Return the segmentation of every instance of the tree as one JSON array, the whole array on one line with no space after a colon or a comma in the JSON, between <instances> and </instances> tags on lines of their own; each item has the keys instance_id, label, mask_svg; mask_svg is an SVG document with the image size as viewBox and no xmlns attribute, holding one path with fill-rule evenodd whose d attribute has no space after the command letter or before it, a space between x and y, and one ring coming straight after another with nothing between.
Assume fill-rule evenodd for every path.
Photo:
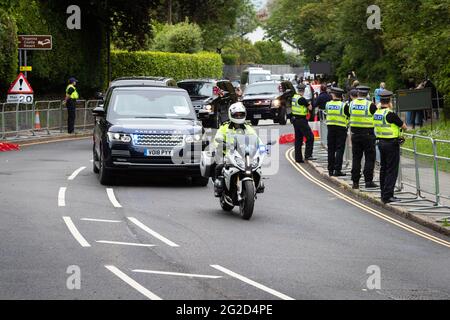
<instances>
[{"instance_id":1,"label":"tree","mask_svg":"<svg viewBox=\"0 0 450 320\"><path fill-rule=\"evenodd\" d=\"M259 41L254 44L255 48L259 51L260 59L256 62L259 64L286 64L286 57L284 53L283 49L279 41L268 41Z\"/></svg>"},{"instance_id":2,"label":"tree","mask_svg":"<svg viewBox=\"0 0 450 320\"><path fill-rule=\"evenodd\" d=\"M153 49L158 51L188 53L194 53L202 50L203 46L202 31L197 24L186 21L173 25L167 24L159 28L155 36L153 43Z\"/></svg>"},{"instance_id":3,"label":"tree","mask_svg":"<svg viewBox=\"0 0 450 320\"><path fill-rule=\"evenodd\" d=\"M261 59L259 51L249 40L240 38L241 37L236 37L226 42L228 43L224 46L223 53L225 55L232 55L236 57L236 64L240 65L243 64L248 64L255 63Z\"/></svg>"},{"instance_id":4,"label":"tree","mask_svg":"<svg viewBox=\"0 0 450 320\"><path fill-rule=\"evenodd\" d=\"M0 88L3 93L13 79L14 76L17 69L17 28L15 23L13 19L2 9L0 9L0 78Z\"/></svg>"}]
</instances>

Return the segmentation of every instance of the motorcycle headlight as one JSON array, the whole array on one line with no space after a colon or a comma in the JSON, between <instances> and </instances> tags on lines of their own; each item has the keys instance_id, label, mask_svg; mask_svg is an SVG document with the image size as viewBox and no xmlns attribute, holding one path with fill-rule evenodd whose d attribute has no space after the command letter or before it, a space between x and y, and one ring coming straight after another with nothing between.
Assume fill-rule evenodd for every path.
<instances>
[{"instance_id":1,"label":"motorcycle headlight","mask_svg":"<svg viewBox=\"0 0 450 320\"><path fill-rule=\"evenodd\" d=\"M245 168L245 163L244 159L240 158L242 157L236 156L234 158L235 164L239 167L243 169Z\"/></svg>"},{"instance_id":2,"label":"motorcycle headlight","mask_svg":"<svg viewBox=\"0 0 450 320\"><path fill-rule=\"evenodd\" d=\"M201 140L201 136L200 134L197 134L193 135L186 135L185 137L185 141L186 143L190 143L199 142Z\"/></svg>"},{"instance_id":3,"label":"motorcycle headlight","mask_svg":"<svg viewBox=\"0 0 450 320\"><path fill-rule=\"evenodd\" d=\"M121 142L126 143L130 143L132 139L130 135L129 134L119 133L108 132L108 135L109 141Z\"/></svg>"}]
</instances>

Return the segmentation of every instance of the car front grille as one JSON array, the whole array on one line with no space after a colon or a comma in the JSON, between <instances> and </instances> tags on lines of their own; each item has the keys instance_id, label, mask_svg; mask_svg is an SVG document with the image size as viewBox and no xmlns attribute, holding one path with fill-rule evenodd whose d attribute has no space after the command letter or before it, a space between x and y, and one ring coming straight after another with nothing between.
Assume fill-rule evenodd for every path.
<instances>
[{"instance_id":1,"label":"car front grille","mask_svg":"<svg viewBox=\"0 0 450 320\"><path fill-rule=\"evenodd\" d=\"M183 139L184 139L183 135L175 134L139 134L134 136L134 144L138 146L153 146L170 147L174 147L183 144Z\"/></svg>"},{"instance_id":2,"label":"car front grille","mask_svg":"<svg viewBox=\"0 0 450 320\"><path fill-rule=\"evenodd\" d=\"M267 99L263 100L249 100L244 102L244 106L249 107L255 107L266 106L270 106L271 104L271 100Z\"/></svg>"}]
</instances>

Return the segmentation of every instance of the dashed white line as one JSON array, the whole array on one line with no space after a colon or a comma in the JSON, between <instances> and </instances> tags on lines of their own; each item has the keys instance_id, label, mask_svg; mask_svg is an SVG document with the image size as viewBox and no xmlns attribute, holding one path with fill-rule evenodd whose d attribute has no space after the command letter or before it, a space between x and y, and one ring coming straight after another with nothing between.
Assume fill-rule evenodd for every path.
<instances>
[{"instance_id":1,"label":"dashed white line","mask_svg":"<svg viewBox=\"0 0 450 320\"><path fill-rule=\"evenodd\" d=\"M119 223L123 221L117 220L113 220L97 219L87 218L83 218L80 220L86 221L97 222L114 223Z\"/></svg>"},{"instance_id":2,"label":"dashed white line","mask_svg":"<svg viewBox=\"0 0 450 320\"><path fill-rule=\"evenodd\" d=\"M112 188L108 188L106 189L108 197L110 201L113 205L113 206L117 208L121 208L122 207L120 203L117 200L114 194L114 192Z\"/></svg>"},{"instance_id":3,"label":"dashed white line","mask_svg":"<svg viewBox=\"0 0 450 320\"><path fill-rule=\"evenodd\" d=\"M153 247L157 245L151 244L134 243L122 242L112 241L102 240L98 240L97 243L109 244L124 245L130 246L147 247Z\"/></svg>"},{"instance_id":4,"label":"dashed white line","mask_svg":"<svg viewBox=\"0 0 450 320\"><path fill-rule=\"evenodd\" d=\"M58 194L58 206L60 207L64 207L66 205L65 200L65 193L67 188L65 187L60 187Z\"/></svg>"},{"instance_id":5,"label":"dashed white line","mask_svg":"<svg viewBox=\"0 0 450 320\"><path fill-rule=\"evenodd\" d=\"M175 243L166 238L155 231L151 229L142 223L137 219L133 217L128 217L129 220L137 226L154 237L158 239L168 245L172 247L178 247L180 246Z\"/></svg>"},{"instance_id":6,"label":"dashed white line","mask_svg":"<svg viewBox=\"0 0 450 320\"><path fill-rule=\"evenodd\" d=\"M137 282L121 271L116 267L111 265L105 265L105 269L106 268L122 280L142 294L151 300L162 300L161 298L141 285Z\"/></svg>"},{"instance_id":7,"label":"dashed white line","mask_svg":"<svg viewBox=\"0 0 450 320\"><path fill-rule=\"evenodd\" d=\"M85 167L81 167L79 168L73 172L71 176L68 177L68 180L72 181L73 180L76 178L79 173L85 169L87 168Z\"/></svg>"},{"instance_id":8,"label":"dashed white line","mask_svg":"<svg viewBox=\"0 0 450 320\"><path fill-rule=\"evenodd\" d=\"M70 217L63 217L63 219L67 226L69 230L73 236L79 243L82 247L91 247L91 246L81 234L76 227Z\"/></svg>"},{"instance_id":9,"label":"dashed white line","mask_svg":"<svg viewBox=\"0 0 450 320\"><path fill-rule=\"evenodd\" d=\"M219 265L212 265L210 266L228 275L246 283L266 292L271 294L281 299L286 300L296 300L292 298L275 290L254 281L246 277L236 273Z\"/></svg>"},{"instance_id":10,"label":"dashed white line","mask_svg":"<svg viewBox=\"0 0 450 320\"><path fill-rule=\"evenodd\" d=\"M133 272L140 273L156 274L167 275L177 276L195 278L204 278L215 279L222 278L222 276L217 276L205 275L195 274L181 273L173 272L159 271L149 270L135 269L137 270L132 270Z\"/></svg>"}]
</instances>

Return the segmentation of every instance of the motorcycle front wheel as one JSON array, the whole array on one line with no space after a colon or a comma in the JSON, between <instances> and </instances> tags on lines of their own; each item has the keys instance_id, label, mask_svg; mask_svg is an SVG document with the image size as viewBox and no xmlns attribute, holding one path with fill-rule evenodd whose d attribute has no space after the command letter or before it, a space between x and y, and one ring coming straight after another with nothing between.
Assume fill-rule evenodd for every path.
<instances>
[{"instance_id":1,"label":"motorcycle front wheel","mask_svg":"<svg viewBox=\"0 0 450 320\"><path fill-rule=\"evenodd\" d=\"M252 216L254 210L255 196L255 189L253 181L249 180L243 182L242 189L243 187L242 194L242 199L240 203L240 212L242 219L246 220L250 220Z\"/></svg>"}]
</instances>

